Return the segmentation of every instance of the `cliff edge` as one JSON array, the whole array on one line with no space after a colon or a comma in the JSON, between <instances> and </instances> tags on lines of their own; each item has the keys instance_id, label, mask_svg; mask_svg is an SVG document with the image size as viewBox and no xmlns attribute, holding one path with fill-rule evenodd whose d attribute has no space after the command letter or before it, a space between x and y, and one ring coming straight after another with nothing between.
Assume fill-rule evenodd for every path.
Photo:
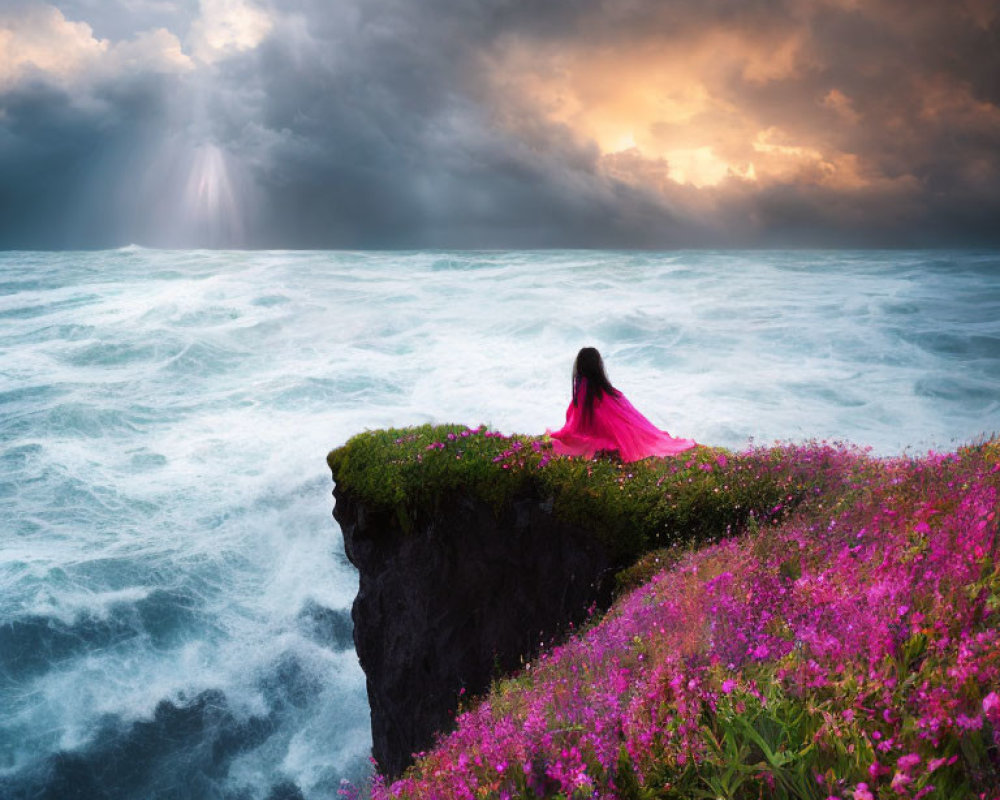
<instances>
[{"instance_id":1,"label":"cliff edge","mask_svg":"<svg viewBox=\"0 0 1000 800\"><path fill-rule=\"evenodd\" d=\"M514 671L538 652L540 646L611 603L617 572L651 550L677 543L721 537L794 502L800 492L784 463L751 472L721 451L701 448L684 459L652 460L636 464L552 458L543 441L457 426L364 432L327 456L335 483L335 517L342 528L347 556L360 572L360 587L353 606L354 642L366 679L372 719L373 755L383 776L397 778L412 761L412 755L433 746L436 734L450 730L461 698L484 694L493 680Z\"/></svg>"},{"instance_id":2,"label":"cliff edge","mask_svg":"<svg viewBox=\"0 0 1000 800\"><path fill-rule=\"evenodd\" d=\"M348 491L337 490L334 514L343 531L346 553L360 573L360 588L353 606L354 640L360 662L366 674L372 721L373 754L383 775L397 777L411 762L411 754L430 748L437 732L450 729L461 696L482 694L494 679L515 669L537 652L538 645L585 618L589 606L608 607L615 565L606 549L580 528L554 518L551 504L531 495L513 499L498 516L484 501L457 493L442 501L437 511L406 531L392 515L374 513Z\"/></svg>"}]
</instances>

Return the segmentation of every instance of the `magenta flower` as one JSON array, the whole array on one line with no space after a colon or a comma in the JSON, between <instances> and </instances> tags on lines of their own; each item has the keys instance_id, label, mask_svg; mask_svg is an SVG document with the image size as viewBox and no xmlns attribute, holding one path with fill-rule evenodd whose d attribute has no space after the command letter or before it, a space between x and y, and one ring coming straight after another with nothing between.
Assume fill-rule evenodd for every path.
<instances>
[{"instance_id":1,"label":"magenta flower","mask_svg":"<svg viewBox=\"0 0 1000 800\"><path fill-rule=\"evenodd\" d=\"M720 743L727 721L776 713L809 716L810 743L790 741L786 753L809 752L821 797L849 800L934 797L958 775L973 776L969 752L985 763L1000 719L1000 617L982 587L997 579L997 564L975 553L996 553L996 514L1000 507L1000 446L994 443L932 459L879 459L831 445L790 446L715 458L711 472L674 462L655 478L664 502L676 502L677 481L704 480L721 493L738 482L781 481L788 487L762 507L786 514L780 523L758 515L756 530L662 560L666 567L575 636L535 657L515 680L500 682L492 695L457 718L456 728L391 787L376 780L371 792L374 799L554 796L608 798L621 796L619 781L630 780L649 792L693 796L685 776L708 774L714 750L706 730ZM494 460L506 471L548 464L549 450L538 456L514 443ZM774 773L751 778L753 796L773 794ZM576 465L581 480L599 480L605 465ZM615 475L625 492L640 482L643 471ZM561 459L534 479L545 480L566 465ZM927 779L934 772L937 794Z\"/></svg>"},{"instance_id":2,"label":"magenta flower","mask_svg":"<svg viewBox=\"0 0 1000 800\"><path fill-rule=\"evenodd\" d=\"M862 782L857 784L853 794L854 800L875 800L874 795L869 791L867 783Z\"/></svg>"},{"instance_id":3,"label":"magenta flower","mask_svg":"<svg viewBox=\"0 0 1000 800\"><path fill-rule=\"evenodd\" d=\"M982 699L982 709L987 718L994 722L1000 720L1000 697L995 691L991 691Z\"/></svg>"},{"instance_id":4,"label":"magenta flower","mask_svg":"<svg viewBox=\"0 0 1000 800\"><path fill-rule=\"evenodd\" d=\"M913 753L901 756L897 761L897 769L904 771L908 771L910 770L921 762L921 758L919 754Z\"/></svg>"},{"instance_id":5,"label":"magenta flower","mask_svg":"<svg viewBox=\"0 0 1000 800\"><path fill-rule=\"evenodd\" d=\"M963 713L961 713L956 715L955 720L956 727L965 730L978 730L982 728L983 724L983 718L979 715L977 715L970 717Z\"/></svg>"}]
</instances>

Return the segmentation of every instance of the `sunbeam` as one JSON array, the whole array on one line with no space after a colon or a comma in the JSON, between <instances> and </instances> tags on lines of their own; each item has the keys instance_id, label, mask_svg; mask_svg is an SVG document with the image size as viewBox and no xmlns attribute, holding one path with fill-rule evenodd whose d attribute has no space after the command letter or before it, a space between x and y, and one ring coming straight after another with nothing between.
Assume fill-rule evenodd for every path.
<instances>
[{"instance_id":1,"label":"sunbeam","mask_svg":"<svg viewBox=\"0 0 1000 800\"><path fill-rule=\"evenodd\" d=\"M196 148L191 159L186 185L182 195L182 218L185 222L185 232L193 239L204 245L211 246L241 245L244 241L244 231L238 192L234 188L231 161L218 145L207 143Z\"/></svg>"}]
</instances>

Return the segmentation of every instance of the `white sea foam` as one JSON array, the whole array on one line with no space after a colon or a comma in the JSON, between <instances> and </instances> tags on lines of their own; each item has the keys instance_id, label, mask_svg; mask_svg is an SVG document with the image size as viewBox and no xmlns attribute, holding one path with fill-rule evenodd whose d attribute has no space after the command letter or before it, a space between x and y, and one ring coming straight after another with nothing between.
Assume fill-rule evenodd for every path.
<instances>
[{"instance_id":1,"label":"white sea foam","mask_svg":"<svg viewBox=\"0 0 1000 800\"><path fill-rule=\"evenodd\" d=\"M344 253L160 251L131 247L104 253L0 254L0 515L11 523L0 548L0 693L0 776L30 782L32 766L61 748L113 761L114 747L102 749L98 727L114 720L122 737L138 722L152 724L163 700L182 708L215 691L241 737L246 720L263 720L264 738L249 738L231 754L226 787L263 798L281 780L293 780L309 800L335 797L338 777L363 773L368 739L363 679L344 631L356 583L332 520L325 452L363 429L431 422L486 423L503 430L536 433L563 423L572 357L583 344L601 348L612 379L647 416L673 433L731 447L777 439L835 438L870 445L882 453L950 447L1000 428L1000 257L995 253Z\"/></svg>"}]
</instances>

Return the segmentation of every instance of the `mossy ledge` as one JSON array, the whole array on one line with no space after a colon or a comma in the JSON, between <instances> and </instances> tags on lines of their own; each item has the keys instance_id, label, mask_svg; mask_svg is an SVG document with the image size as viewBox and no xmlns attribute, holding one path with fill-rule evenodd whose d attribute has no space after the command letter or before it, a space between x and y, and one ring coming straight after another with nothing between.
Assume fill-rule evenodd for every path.
<instances>
[{"instance_id":1,"label":"mossy ledge","mask_svg":"<svg viewBox=\"0 0 1000 800\"><path fill-rule=\"evenodd\" d=\"M461 697L486 692L493 680L534 657L540 647L611 604L617 582L637 583L658 564L663 548L709 542L775 521L810 494L821 493L823 448L810 451L807 462L787 448L760 448L738 454L703 446L677 457L624 464L612 459L555 458L545 440L456 425L366 431L327 455L335 483L335 515L343 530L347 555L360 571L360 587L353 609L356 648L366 676L372 715L373 754L382 773L393 778L411 764L413 754L432 746L435 735L449 729Z\"/></svg>"},{"instance_id":2,"label":"mossy ledge","mask_svg":"<svg viewBox=\"0 0 1000 800\"><path fill-rule=\"evenodd\" d=\"M797 454L780 447L752 449L736 455L722 448L698 447L673 458L651 459L625 464L612 457L591 459L553 457L549 443L536 437L504 434L460 425L427 426L370 431L358 435L328 454L327 460L337 485L371 513L394 518L402 532L411 531L438 512L457 493L489 506L498 517L516 500L528 496L544 500L557 520L580 527L626 565L653 548L710 540L778 516L799 502L810 490L818 491L816 479L823 465L803 464Z\"/></svg>"}]
</instances>

